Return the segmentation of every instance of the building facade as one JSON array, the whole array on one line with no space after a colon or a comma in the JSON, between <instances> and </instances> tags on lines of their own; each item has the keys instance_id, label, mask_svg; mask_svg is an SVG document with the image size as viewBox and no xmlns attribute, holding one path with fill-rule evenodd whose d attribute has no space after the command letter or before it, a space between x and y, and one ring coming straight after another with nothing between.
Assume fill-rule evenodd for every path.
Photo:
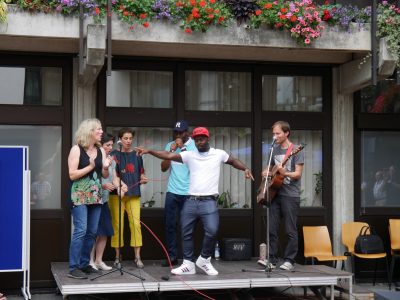
<instances>
[{"instance_id":1,"label":"building facade","mask_svg":"<svg viewBox=\"0 0 400 300\"><path fill-rule=\"evenodd\" d=\"M221 224L218 239L235 237L253 240L253 255L258 255L258 245L265 241L265 211L255 200L256 190L261 180L261 170L265 165L271 141L270 127L276 120L286 120L292 125L292 141L307 144L304 150L306 162L303 174L299 231L303 225L328 225L336 254L344 251L341 241L341 223L353 220L363 220L373 224L388 244L387 219L400 214L396 200L396 186L383 197L379 197L375 180L390 175L396 184L400 165L395 155L399 149L400 126L397 120L399 105L398 88L390 77L393 72L391 57L380 57L380 76L382 89L370 87L371 71L367 56L371 49L370 29L349 28L351 32L330 28L310 47L298 46L288 35L264 28L256 30L234 25L224 29L212 28L206 33L185 34L170 24L156 22L149 28L130 30L114 17L112 23L111 69L107 69L106 52L106 25L94 25L86 19L83 27L86 43L83 60L79 60L80 48L79 19L51 14L32 14L10 7L7 24L0 24L0 144L29 146L32 177L31 206L31 279L33 288L54 285L49 264L54 261L67 261L71 229L67 159L75 131L82 120L98 116L107 132L115 134L120 127L132 127L136 131L134 143L161 150L172 136L171 126L178 119L186 119L191 127L206 126L211 130L211 146L227 150L250 166L257 179L254 183L245 181L241 172L227 168L222 169L220 192L224 197L220 204ZM167 178L160 170L160 161L151 157L145 157L145 170L151 182L142 188L142 219L160 238L164 236L163 209ZM142 255L145 259L163 259L163 252L149 233L143 227L144 243ZM7 283L4 274L0 274L0 287L18 287L19 274L7 274ZM123 257L132 258L133 252L126 248ZM114 255L109 248L105 258L112 260ZM303 261L301 242L298 262Z\"/></svg>"}]
</instances>

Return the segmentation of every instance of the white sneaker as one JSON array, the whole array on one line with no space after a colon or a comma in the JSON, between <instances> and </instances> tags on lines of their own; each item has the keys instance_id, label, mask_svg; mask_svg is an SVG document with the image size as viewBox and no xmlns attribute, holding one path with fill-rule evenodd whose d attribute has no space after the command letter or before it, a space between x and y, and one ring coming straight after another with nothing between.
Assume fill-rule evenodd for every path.
<instances>
[{"instance_id":1,"label":"white sneaker","mask_svg":"<svg viewBox=\"0 0 400 300\"><path fill-rule=\"evenodd\" d=\"M112 269L112 267L107 265L102 261L101 262L96 264L96 266L99 270L108 271Z\"/></svg>"},{"instance_id":2,"label":"white sneaker","mask_svg":"<svg viewBox=\"0 0 400 300\"><path fill-rule=\"evenodd\" d=\"M196 262L196 266L197 266L201 269L208 275L218 275L218 271L212 266L211 261L211 257L210 257L206 259L200 256L199 256Z\"/></svg>"},{"instance_id":3,"label":"white sneaker","mask_svg":"<svg viewBox=\"0 0 400 300\"><path fill-rule=\"evenodd\" d=\"M196 274L195 264L191 261L187 260L183 260L183 262L181 266L177 268L171 270L171 273L177 275L191 275Z\"/></svg>"},{"instance_id":4,"label":"white sneaker","mask_svg":"<svg viewBox=\"0 0 400 300\"><path fill-rule=\"evenodd\" d=\"M267 266L271 269L275 269L276 268L276 264L271 263L269 260L265 259L260 259L256 262L260 265L264 267L268 267Z\"/></svg>"},{"instance_id":5,"label":"white sneaker","mask_svg":"<svg viewBox=\"0 0 400 300\"><path fill-rule=\"evenodd\" d=\"M89 265L94 269L98 271L99 270L97 266L94 262L90 262Z\"/></svg>"},{"instance_id":6,"label":"white sneaker","mask_svg":"<svg viewBox=\"0 0 400 300\"><path fill-rule=\"evenodd\" d=\"M288 261L284 262L280 267L280 269L284 270L291 271L294 269L294 265Z\"/></svg>"}]
</instances>

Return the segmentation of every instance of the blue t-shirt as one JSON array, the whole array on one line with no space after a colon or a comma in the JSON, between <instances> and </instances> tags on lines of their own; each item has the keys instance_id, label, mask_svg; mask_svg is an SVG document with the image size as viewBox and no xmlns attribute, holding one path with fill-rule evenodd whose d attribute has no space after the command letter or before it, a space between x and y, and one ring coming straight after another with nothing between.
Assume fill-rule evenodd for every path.
<instances>
[{"instance_id":1,"label":"blue t-shirt","mask_svg":"<svg viewBox=\"0 0 400 300\"><path fill-rule=\"evenodd\" d=\"M188 195L189 187L189 171L186 165L182 163L171 161L170 174L167 189L167 191L178 195ZM183 151L197 151L194 140L190 138L185 143L181 150L179 147L174 153L179 153ZM165 146L165 151L170 151L170 145L175 141L171 141Z\"/></svg>"}]
</instances>

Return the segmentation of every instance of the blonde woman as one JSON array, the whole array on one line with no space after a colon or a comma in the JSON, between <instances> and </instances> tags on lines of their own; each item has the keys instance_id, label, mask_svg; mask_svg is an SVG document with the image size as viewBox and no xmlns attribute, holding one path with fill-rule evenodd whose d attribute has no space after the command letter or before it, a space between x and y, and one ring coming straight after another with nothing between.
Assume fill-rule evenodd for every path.
<instances>
[{"instance_id":1,"label":"blonde woman","mask_svg":"<svg viewBox=\"0 0 400 300\"><path fill-rule=\"evenodd\" d=\"M99 219L101 211L102 197L102 192L101 177L107 178L110 175L108 169L111 163L111 157L107 157L104 150L101 147L101 140L103 132L101 124L98 119L87 119L81 123L75 135L75 145L71 148L68 159L69 177L72 182L71 189L71 200L72 204L71 213L73 218L74 230L71 240L69 258L69 277L77 279L86 279L88 274L94 273L98 272L89 265L90 255L91 250L95 241Z\"/></svg>"}]
</instances>

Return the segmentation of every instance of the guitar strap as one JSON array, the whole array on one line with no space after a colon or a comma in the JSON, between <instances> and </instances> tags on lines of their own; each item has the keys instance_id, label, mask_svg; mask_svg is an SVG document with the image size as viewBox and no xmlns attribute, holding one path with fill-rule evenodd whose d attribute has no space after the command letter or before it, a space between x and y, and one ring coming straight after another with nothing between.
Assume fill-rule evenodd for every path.
<instances>
[{"instance_id":1,"label":"guitar strap","mask_svg":"<svg viewBox=\"0 0 400 300\"><path fill-rule=\"evenodd\" d=\"M286 161L286 160L291 153L294 146L294 145L295 144L291 143L286 152L284 159L283 158L282 162Z\"/></svg>"}]
</instances>

